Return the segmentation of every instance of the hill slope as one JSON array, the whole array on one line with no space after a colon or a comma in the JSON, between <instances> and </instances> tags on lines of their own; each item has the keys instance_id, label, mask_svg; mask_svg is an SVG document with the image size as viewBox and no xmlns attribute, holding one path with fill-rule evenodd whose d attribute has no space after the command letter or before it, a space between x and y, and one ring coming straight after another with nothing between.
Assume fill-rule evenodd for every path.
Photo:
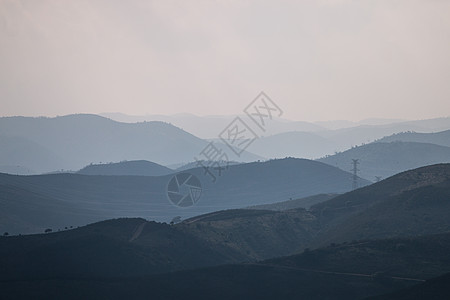
<instances>
[{"instance_id":1,"label":"hill slope","mask_svg":"<svg viewBox=\"0 0 450 300\"><path fill-rule=\"evenodd\" d=\"M76 229L54 233L35 235L7 237L0 238L0 263L2 270L0 281L7 280L62 278L78 278L134 276L167 272L176 270L242 261L246 258L230 248L225 247L217 248L205 239L200 239L188 233L170 225L146 221L142 219L118 219L100 222Z\"/></svg>"},{"instance_id":2,"label":"hill slope","mask_svg":"<svg viewBox=\"0 0 450 300\"><path fill-rule=\"evenodd\" d=\"M249 209L266 210L282 211L287 210L301 208L309 209L312 206L319 203L327 201L337 196L339 194L318 194L320 195L315 195L303 198L290 200L268 204L258 205L249 207Z\"/></svg>"},{"instance_id":3,"label":"hill slope","mask_svg":"<svg viewBox=\"0 0 450 300\"><path fill-rule=\"evenodd\" d=\"M180 216L184 219L189 217L223 209L240 208L258 204L265 204L323 193L342 193L351 189L351 177L349 173L319 162L296 159L286 159L235 165L222 171L221 177L217 172L215 183L203 168L190 169L190 173L198 177L202 186L202 194L200 200L193 206L181 209L171 204L167 197L167 185L172 176L90 176L75 174L59 174L32 176L15 176L0 174L0 199L3 208L0 212L0 232L21 233L40 232L49 227L54 229L81 225L110 218L125 217L142 217L152 220L169 222L176 216ZM369 183L361 180L362 186Z\"/></svg>"},{"instance_id":4,"label":"hill slope","mask_svg":"<svg viewBox=\"0 0 450 300\"><path fill-rule=\"evenodd\" d=\"M95 164L87 166L77 172L78 174L87 175L114 175L149 176L161 176L170 174L174 172L173 170L161 165L148 161L142 160L137 161L127 161L118 163L102 164Z\"/></svg>"},{"instance_id":5,"label":"hill slope","mask_svg":"<svg viewBox=\"0 0 450 300\"><path fill-rule=\"evenodd\" d=\"M385 137L379 140L379 142L390 142L394 141L411 142L427 143L450 147L450 130L443 131L434 133L428 133L408 132L404 132Z\"/></svg>"},{"instance_id":6,"label":"hill slope","mask_svg":"<svg viewBox=\"0 0 450 300\"><path fill-rule=\"evenodd\" d=\"M439 128L438 130L450 130L450 118L443 118L441 119L434 119L418 121L401 122L397 123L381 125L362 125L354 127L316 132L319 135L335 143L337 151L348 149L356 145L360 145L364 143L369 143L387 136L401 132L411 131L422 132L432 132L437 130L432 128Z\"/></svg>"},{"instance_id":7,"label":"hill slope","mask_svg":"<svg viewBox=\"0 0 450 300\"><path fill-rule=\"evenodd\" d=\"M450 162L450 147L446 147L432 144L409 142L397 142L385 143L377 142L353 148L343 152L334 155L319 159L319 161L338 167L344 170L350 170L352 159L359 159L360 163L358 167L360 171L359 175L363 178L374 181L376 176L386 178L401 172L424 166L440 163L446 163Z\"/></svg>"},{"instance_id":8,"label":"hill slope","mask_svg":"<svg viewBox=\"0 0 450 300\"><path fill-rule=\"evenodd\" d=\"M450 230L450 221L448 217L450 210L450 164L439 164L404 172L367 187L353 191L316 205L311 208L311 213L319 217L323 227L319 238L315 241L314 245L326 245L332 242L350 241L355 239L378 238L421 235L446 232Z\"/></svg>"},{"instance_id":9,"label":"hill slope","mask_svg":"<svg viewBox=\"0 0 450 300\"><path fill-rule=\"evenodd\" d=\"M277 255L285 255L311 247L327 246L331 243L373 238L401 237L450 232L450 222L447 217L450 209L450 164L441 164L421 168L399 174L380 182L342 195L338 195L311 207L309 211L301 208L272 212L264 211L256 215L252 210L239 210L221 211L194 217L183 222L178 226L186 226L192 234L200 237L208 232L212 240L232 246L236 249L245 249L252 258L262 259ZM264 245L268 240L276 242L271 251L267 251ZM269 209L276 204L256 207ZM253 252L253 248L262 248L261 252Z\"/></svg>"}]
</instances>

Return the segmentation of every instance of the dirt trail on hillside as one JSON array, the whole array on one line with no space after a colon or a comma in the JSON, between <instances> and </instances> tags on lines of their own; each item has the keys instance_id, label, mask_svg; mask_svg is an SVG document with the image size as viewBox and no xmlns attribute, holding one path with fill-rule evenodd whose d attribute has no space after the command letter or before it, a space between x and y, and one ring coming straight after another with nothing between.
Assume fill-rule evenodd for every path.
<instances>
[{"instance_id":1,"label":"dirt trail on hillside","mask_svg":"<svg viewBox=\"0 0 450 300\"><path fill-rule=\"evenodd\" d=\"M138 226L133 233L133 234L129 240L129 242L131 242L135 240L139 237L143 230L147 222L144 222Z\"/></svg>"}]
</instances>

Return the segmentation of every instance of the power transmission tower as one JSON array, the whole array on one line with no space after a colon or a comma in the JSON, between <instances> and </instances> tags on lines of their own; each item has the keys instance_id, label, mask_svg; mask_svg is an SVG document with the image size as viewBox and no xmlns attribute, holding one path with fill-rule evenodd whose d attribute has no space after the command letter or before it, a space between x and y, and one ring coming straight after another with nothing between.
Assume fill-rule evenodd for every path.
<instances>
[{"instance_id":1,"label":"power transmission tower","mask_svg":"<svg viewBox=\"0 0 450 300\"><path fill-rule=\"evenodd\" d=\"M354 190L358 188L358 174L359 168L358 170L359 159L352 159L352 163L353 167L351 171L353 172L352 181L353 179L352 185L352 189Z\"/></svg>"}]
</instances>

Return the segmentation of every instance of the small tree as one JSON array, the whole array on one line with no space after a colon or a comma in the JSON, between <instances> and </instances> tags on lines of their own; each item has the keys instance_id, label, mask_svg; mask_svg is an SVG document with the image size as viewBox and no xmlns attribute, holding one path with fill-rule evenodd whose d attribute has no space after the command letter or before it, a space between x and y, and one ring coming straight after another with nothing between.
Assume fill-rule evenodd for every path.
<instances>
[{"instance_id":1,"label":"small tree","mask_svg":"<svg viewBox=\"0 0 450 300\"><path fill-rule=\"evenodd\" d=\"M4 232L3 236L9 236L9 233L8 232Z\"/></svg>"},{"instance_id":2,"label":"small tree","mask_svg":"<svg viewBox=\"0 0 450 300\"><path fill-rule=\"evenodd\" d=\"M52 232L52 229L48 228L46 229L45 229L44 233L48 233Z\"/></svg>"}]
</instances>

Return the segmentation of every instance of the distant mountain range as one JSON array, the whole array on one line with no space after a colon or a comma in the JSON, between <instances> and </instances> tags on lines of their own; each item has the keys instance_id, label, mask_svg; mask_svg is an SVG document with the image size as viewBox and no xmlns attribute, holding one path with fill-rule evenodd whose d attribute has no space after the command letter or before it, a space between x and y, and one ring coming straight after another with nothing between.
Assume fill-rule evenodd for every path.
<instances>
[{"instance_id":1,"label":"distant mountain range","mask_svg":"<svg viewBox=\"0 0 450 300\"><path fill-rule=\"evenodd\" d=\"M437 133L431 133L429 128L417 127L415 122L404 122L385 125L380 125L374 126L364 125L336 130L326 130L310 132L298 131L285 132L272 135L265 135L258 139L251 145L251 152L264 157L272 158L295 157L313 159L317 159L329 155L350 149L356 146L371 143L376 141L381 142L401 141L408 142L418 142L446 146L450 146L450 130ZM401 133L410 130L422 131L424 133ZM446 129L450 128L450 120L449 125Z\"/></svg>"},{"instance_id":2,"label":"distant mountain range","mask_svg":"<svg viewBox=\"0 0 450 300\"><path fill-rule=\"evenodd\" d=\"M449 146L449 131L440 133L428 133L442 128L448 130L450 126L450 118L388 123L378 120L356 123L353 127L331 130L312 123L274 119L267 131L258 133L258 137L240 156L236 156L218 136L231 121L231 117L215 117L177 116L152 118L165 121L153 121L137 123L123 123L95 115L80 114L53 118L9 117L0 117L0 172L22 175L27 175L66 171L76 171L90 164L116 163L121 161L146 160L167 166L179 166L194 162L197 158L209 160L200 154L212 140L218 149L227 154L227 159L234 162L246 162L276 158L294 157L316 159L346 150L355 146L378 140L382 142L396 140L415 142L424 142L438 145ZM198 134L203 129L216 131L209 141L190 134ZM420 131L420 134L398 134L406 131ZM172 121L183 129L167 123ZM143 118L132 118L135 122Z\"/></svg>"},{"instance_id":3,"label":"distant mountain range","mask_svg":"<svg viewBox=\"0 0 450 300\"><path fill-rule=\"evenodd\" d=\"M352 179L349 173L323 163L299 159L284 159L261 162L233 165L224 170L211 172L216 180L201 168L186 170L197 177L202 185L201 199L195 205L181 209L171 204L167 197L167 185L173 175L157 176L106 176L71 174L59 174L28 176L17 176L0 174L0 200L3 204L0 214L0 231L8 231L12 233L21 233L40 232L49 227L54 229L82 225L104 219L122 217L144 217L148 219L168 222L177 215L186 218L201 214L224 209L239 208L260 204L265 204L323 193L342 193L352 189ZM361 186L369 184L367 180L359 179ZM115 165L106 165L102 167L104 171Z\"/></svg>"},{"instance_id":4,"label":"distant mountain range","mask_svg":"<svg viewBox=\"0 0 450 300\"><path fill-rule=\"evenodd\" d=\"M367 119L356 122L342 120L313 122L297 121L293 121L281 118L273 118L270 125L266 129L266 136L295 131L305 132L338 131L344 129L359 127L364 128L379 128L380 132L385 132L380 137L387 135L390 130L393 133L409 130L421 132L426 132L441 131L450 129L450 117L419 120L386 119L378 118ZM170 123L187 131L201 138L208 139L216 138L219 133L232 121L235 116L211 115L213 116L199 116L191 114L161 115L144 115L138 116L128 115L121 113L101 113L102 116L121 122L133 123L147 121L161 121ZM245 120L246 116L240 116ZM360 143L353 143L355 145Z\"/></svg>"},{"instance_id":5,"label":"distant mountain range","mask_svg":"<svg viewBox=\"0 0 450 300\"><path fill-rule=\"evenodd\" d=\"M91 163L108 162L117 162L125 160L148 160L164 165L183 162L191 162L209 143L179 128L164 122L122 123L95 115L80 114L53 118L7 117L0 118L0 145L3 145L0 151L0 166L21 166L16 170L26 169L38 174L60 170L77 170ZM244 151L240 157L229 156L229 160L252 161L262 158ZM227 145L216 145L222 149L227 149Z\"/></svg>"},{"instance_id":6,"label":"distant mountain range","mask_svg":"<svg viewBox=\"0 0 450 300\"><path fill-rule=\"evenodd\" d=\"M131 123L147 121L160 121L170 123L199 137L205 139L212 139L217 138L220 133L231 123L236 116L232 115L226 116L197 116L192 114L160 115L132 116L120 113L103 113L102 116L118 121ZM310 132L324 130L325 128L319 125L308 122L300 121L291 121L284 119L274 117L270 124L266 129L266 134L275 134L290 131L303 131ZM251 127L252 121L242 114L240 117L248 122Z\"/></svg>"}]
</instances>

